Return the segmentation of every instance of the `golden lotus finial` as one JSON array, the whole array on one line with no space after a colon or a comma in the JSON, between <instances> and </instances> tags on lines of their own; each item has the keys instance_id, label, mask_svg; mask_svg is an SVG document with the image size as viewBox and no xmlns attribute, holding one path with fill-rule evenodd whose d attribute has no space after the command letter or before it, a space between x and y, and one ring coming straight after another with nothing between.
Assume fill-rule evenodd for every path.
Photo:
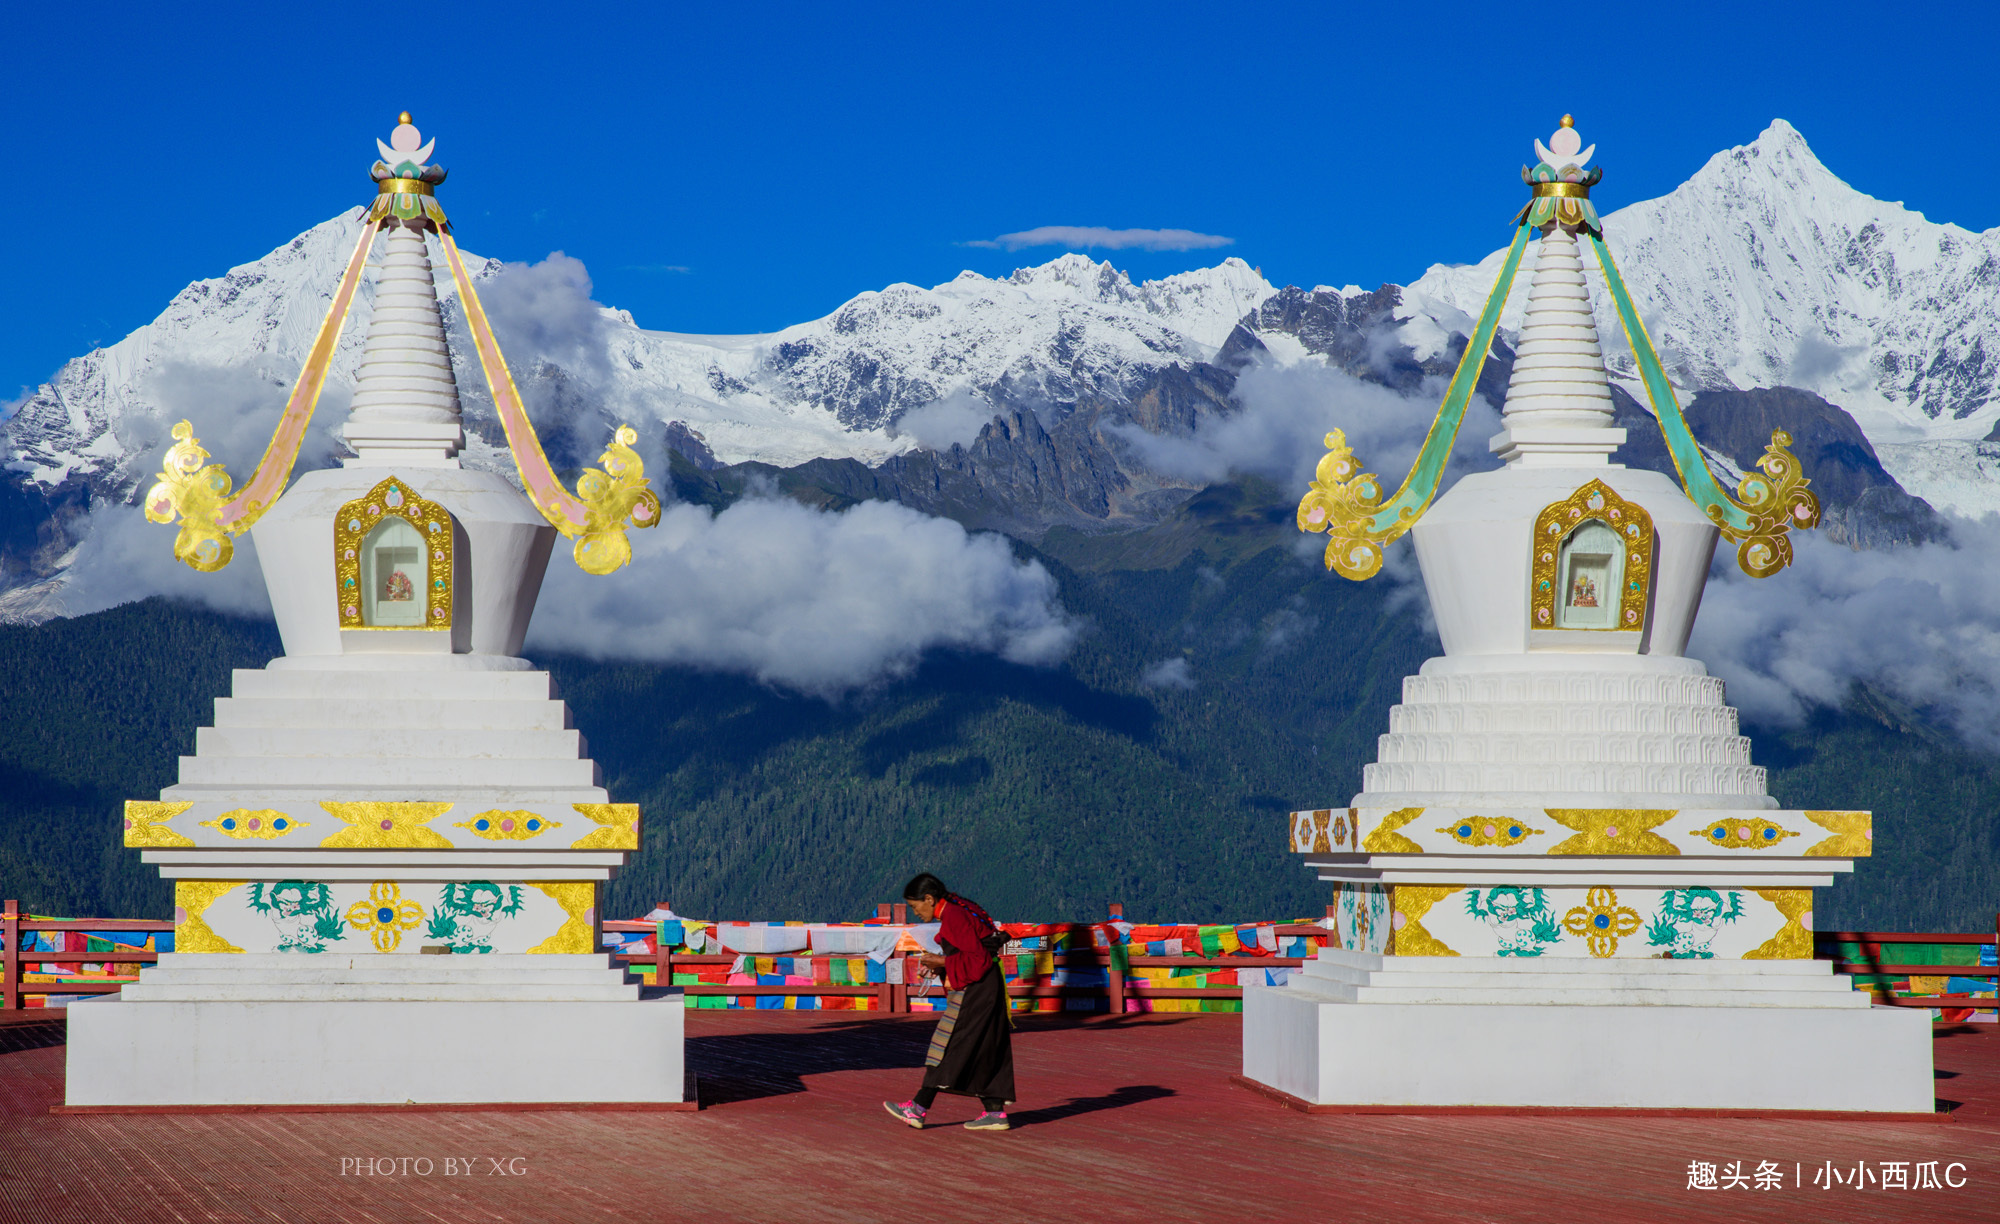
<instances>
[{"instance_id":1,"label":"golden lotus finial","mask_svg":"<svg viewBox=\"0 0 2000 1224\"><path fill-rule=\"evenodd\" d=\"M1574 116L1569 114L1565 114L1561 117L1560 124L1561 128L1574 128Z\"/></svg>"},{"instance_id":2,"label":"golden lotus finial","mask_svg":"<svg viewBox=\"0 0 2000 1224\"><path fill-rule=\"evenodd\" d=\"M399 125L408 125L414 123L411 114L406 110L401 112L398 117L398 121Z\"/></svg>"}]
</instances>

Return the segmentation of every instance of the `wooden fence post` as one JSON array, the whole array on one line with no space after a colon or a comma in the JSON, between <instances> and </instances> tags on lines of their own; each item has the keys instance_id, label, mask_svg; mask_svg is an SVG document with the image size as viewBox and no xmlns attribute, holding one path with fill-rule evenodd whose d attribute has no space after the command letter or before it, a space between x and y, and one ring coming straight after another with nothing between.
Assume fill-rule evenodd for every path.
<instances>
[{"instance_id":1,"label":"wooden fence post","mask_svg":"<svg viewBox=\"0 0 2000 1224\"><path fill-rule=\"evenodd\" d=\"M4 968L0 968L0 1011L15 1011L21 1004L19 993L20 973L20 925L17 901L9 899L4 902L4 911L0 911L0 946L0 962L4 962Z\"/></svg>"}]
</instances>

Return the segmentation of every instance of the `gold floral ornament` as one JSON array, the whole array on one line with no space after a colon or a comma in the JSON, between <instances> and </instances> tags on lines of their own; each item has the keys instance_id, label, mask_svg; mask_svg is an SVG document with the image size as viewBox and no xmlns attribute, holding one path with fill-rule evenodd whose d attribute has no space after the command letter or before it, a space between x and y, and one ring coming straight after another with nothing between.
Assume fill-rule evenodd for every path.
<instances>
[{"instance_id":1,"label":"gold floral ornament","mask_svg":"<svg viewBox=\"0 0 2000 1224\"><path fill-rule=\"evenodd\" d=\"M226 566L233 557L232 533L219 524L217 515L232 496L233 480L219 463L208 464L209 454L194 436L191 422L184 419L173 427L170 434L176 440L164 459L163 468L144 502L144 514L151 523L172 524L178 516L181 527L174 546L175 557L199 572L213 572Z\"/></svg>"},{"instance_id":2,"label":"gold floral ornament","mask_svg":"<svg viewBox=\"0 0 2000 1224\"><path fill-rule=\"evenodd\" d=\"M1395 809L1382 819L1362 841L1362 850L1371 853L1422 853L1422 848L1418 843L1398 831L1421 816L1425 809L1418 807Z\"/></svg>"},{"instance_id":3,"label":"gold floral ornament","mask_svg":"<svg viewBox=\"0 0 2000 1224\"><path fill-rule=\"evenodd\" d=\"M1606 577L1616 588L1616 601L1609 599L1611 591L1602 594L1620 610L1616 622L1598 627L1579 627L1576 632L1644 630L1651 591L1654 531L1651 515L1643 506L1625 500L1599 479L1587 481L1568 497L1547 506L1538 514L1531 542L1531 628L1552 629L1560 627L1556 613L1561 601L1559 569L1565 541L1587 523L1597 522L1621 541L1621 572Z\"/></svg>"},{"instance_id":4,"label":"gold floral ornament","mask_svg":"<svg viewBox=\"0 0 2000 1224\"><path fill-rule=\"evenodd\" d=\"M366 900L357 902L348 908L345 917L349 925L360 931L369 934L377 951L387 953L397 950L404 932L415 928L423 918L423 907L402 897L399 885L391 881L379 881L371 885Z\"/></svg>"},{"instance_id":5,"label":"gold floral ornament","mask_svg":"<svg viewBox=\"0 0 2000 1224\"><path fill-rule=\"evenodd\" d=\"M1691 835L1700 837L1715 847L1732 850L1757 850L1776 846L1786 839L1800 835L1767 819L1766 818L1719 818L1702 828L1689 831Z\"/></svg>"},{"instance_id":6,"label":"gold floral ornament","mask_svg":"<svg viewBox=\"0 0 2000 1224\"><path fill-rule=\"evenodd\" d=\"M599 460L603 469L584 469L577 482L577 496L587 510L586 525L578 535L572 552L579 567L592 574L605 576L631 561L632 549L625 533L628 525L640 528L656 526L660 516L660 500L645 477L642 459L630 446L638 439L635 429L621 423Z\"/></svg>"},{"instance_id":7,"label":"gold floral ornament","mask_svg":"<svg viewBox=\"0 0 2000 1224\"><path fill-rule=\"evenodd\" d=\"M1370 520L1379 510L1383 495L1380 477L1362 470L1362 465L1346 442L1344 431L1336 428L1324 437L1328 452L1319 462L1310 488L1296 509L1299 530L1328 535L1324 559L1326 567L1354 581L1365 580L1379 571L1383 562L1382 546L1405 533L1415 516L1404 517L1386 530L1374 527Z\"/></svg>"},{"instance_id":8,"label":"gold floral ornament","mask_svg":"<svg viewBox=\"0 0 2000 1224\"><path fill-rule=\"evenodd\" d=\"M639 850L640 807L636 804L606 804L579 803L572 805L573 809L599 827L571 842L570 849L591 850Z\"/></svg>"},{"instance_id":9,"label":"gold floral ornament","mask_svg":"<svg viewBox=\"0 0 2000 1224\"><path fill-rule=\"evenodd\" d=\"M1785 430L1773 430L1771 442L1756 465L1765 475L1746 475L1737 488L1737 497L1750 522L1747 528L1732 524L1721 505L1708 504L1703 509L1727 539L1738 543L1739 566L1752 577L1766 577L1788 566L1794 557L1789 529L1811 529L1819 523L1822 509L1796 457L1787 449L1793 440Z\"/></svg>"},{"instance_id":10,"label":"gold floral ornament","mask_svg":"<svg viewBox=\"0 0 2000 1224\"><path fill-rule=\"evenodd\" d=\"M320 806L343 823L343 827L321 840L320 847L335 849L451 849L452 843L449 838L427 827L428 822L452 808L451 802L398 801L321 801Z\"/></svg>"},{"instance_id":11,"label":"gold floral ornament","mask_svg":"<svg viewBox=\"0 0 2000 1224\"><path fill-rule=\"evenodd\" d=\"M342 505L335 517L333 552L337 613L341 629L404 628L432 631L451 629L454 615L455 534L452 517L442 505L425 498L398 476L391 475L363 495ZM368 593L361 588L365 577L362 556L374 531L391 518L403 521L415 535L420 556L421 590L411 589L409 577L396 573L405 586L394 593L398 601L413 601L422 623L408 626L375 626L367 622ZM384 581L378 576L373 581L379 586Z\"/></svg>"},{"instance_id":12,"label":"gold floral ornament","mask_svg":"<svg viewBox=\"0 0 2000 1224\"><path fill-rule=\"evenodd\" d=\"M1617 951L1619 940L1639 930L1642 924L1639 916L1633 909L1618 904L1616 892L1608 886L1593 886L1586 895L1586 904L1573 908L1565 915L1562 927L1571 934L1585 939L1592 957L1603 958L1613 956Z\"/></svg>"},{"instance_id":13,"label":"gold floral ornament","mask_svg":"<svg viewBox=\"0 0 2000 1224\"><path fill-rule=\"evenodd\" d=\"M199 822L200 827L208 828L238 840L252 838L268 840L284 837L296 829L309 827L309 822L296 820L283 810L269 809L234 809L224 812L212 820Z\"/></svg>"},{"instance_id":14,"label":"gold floral ornament","mask_svg":"<svg viewBox=\"0 0 2000 1224\"><path fill-rule=\"evenodd\" d=\"M190 838L170 828L167 822L194 807L193 801L126 801L124 817L124 845L129 848L192 848L197 844Z\"/></svg>"},{"instance_id":15,"label":"gold floral ornament","mask_svg":"<svg viewBox=\"0 0 2000 1224\"><path fill-rule=\"evenodd\" d=\"M245 950L218 935L205 921L205 912L217 900L230 891L246 885L246 881L177 880L173 886L176 905L174 951L189 953L241 953Z\"/></svg>"},{"instance_id":16,"label":"gold floral ornament","mask_svg":"<svg viewBox=\"0 0 2000 1224\"><path fill-rule=\"evenodd\" d=\"M1517 820L1489 818L1473 816L1435 830L1451 837L1460 844L1478 847L1509 847L1517 845L1528 838L1542 834L1544 830L1533 828Z\"/></svg>"},{"instance_id":17,"label":"gold floral ornament","mask_svg":"<svg viewBox=\"0 0 2000 1224\"><path fill-rule=\"evenodd\" d=\"M372 222L362 225L342 278L269 443L241 490L231 491L231 479L220 465L207 463L208 455L194 436L191 422L183 420L170 431L177 442L169 450L157 482L145 498L144 511L149 521L170 525L178 515L181 525L174 556L199 572L212 572L227 566L233 554L232 537L248 531L284 490L331 368L341 333L360 284L377 227Z\"/></svg>"},{"instance_id":18,"label":"gold floral ornament","mask_svg":"<svg viewBox=\"0 0 2000 1224\"><path fill-rule=\"evenodd\" d=\"M586 469L579 478L577 492L571 493L557 477L545 454L452 234L446 228L438 236L458 291L466 321L522 484L533 506L563 535L574 539L573 556L580 568L595 575L608 575L632 559L626 529L656 526L660 516L660 499L649 487L641 459L631 447L638 433L622 423L599 460L602 469Z\"/></svg>"},{"instance_id":19,"label":"gold floral ornament","mask_svg":"<svg viewBox=\"0 0 2000 1224\"><path fill-rule=\"evenodd\" d=\"M1869 857L1872 853L1872 812L1862 811L1806 810L1804 814L1807 819L1833 834L1804 850L1804 857Z\"/></svg>"},{"instance_id":20,"label":"gold floral ornament","mask_svg":"<svg viewBox=\"0 0 2000 1224\"><path fill-rule=\"evenodd\" d=\"M485 840L525 840L535 837L548 830L562 827L562 822L550 820L531 811L495 809L483 812L468 820L456 823L454 827L463 828Z\"/></svg>"},{"instance_id":21,"label":"gold floral ornament","mask_svg":"<svg viewBox=\"0 0 2000 1224\"><path fill-rule=\"evenodd\" d=\"M1391 889L1391 954L1399 956L1456 956L1460 955L1424 928L1421 920L1437 903L1462 889L1449 886L1419 886L1397 885Z\"/></svg>"}]
</instances>

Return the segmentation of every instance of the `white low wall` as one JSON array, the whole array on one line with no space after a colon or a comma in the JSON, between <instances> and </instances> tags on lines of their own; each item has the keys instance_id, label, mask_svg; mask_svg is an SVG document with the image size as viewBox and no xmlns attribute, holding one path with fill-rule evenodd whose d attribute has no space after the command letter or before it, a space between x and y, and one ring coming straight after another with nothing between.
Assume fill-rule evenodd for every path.
<instances>
[{"instance_id":1,"label":"white low wall","mask_svg":"<svg viewBox=\"0 0 2000 1224\"><path fill-rule=\"evenodd\" d=\"M1310 1103L1397 1106L1522 1106L1928 1112L1934 1109L1931 1021L1926 1010L1892 1008L1839 1008L1348 1003L1289 986L1244 989L1243 1075Z\"/></svg>"},{"instance_id":2,"label":"white low wall","mask_svg":"<svg viewBox=\"0 0 2000 1224\"><path fill-rule=\"evenodd\" d=\"M678 994L647 1001L137 1002L111 996L79 1001L68 1010L67 1101L69 1105L240 1105L589 1102L680 1102L684 1094L684 1010Z\"/></svg>"}]
</instances>

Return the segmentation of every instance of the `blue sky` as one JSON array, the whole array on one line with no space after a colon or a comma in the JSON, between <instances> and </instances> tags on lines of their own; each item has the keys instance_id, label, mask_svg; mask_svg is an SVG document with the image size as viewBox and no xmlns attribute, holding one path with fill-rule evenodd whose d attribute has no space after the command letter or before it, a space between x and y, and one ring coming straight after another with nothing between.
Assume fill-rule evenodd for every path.
<instances>
[{"instance_id":1,"label":"blue sky","mask_svg":"<svg viewBox=\"0 0 2000 1224\"><path fill-rule=\"evenodd\" d=\"M933 285L967 268L993 275L1056 256L1061 245L1004 250L964 244L1048 226L1178 229L1233 239L1218 249L1095 252L1145 279L1241 255L1279 284L1408 282L1432 262L1472 261L1505 242L1531 140L1573 111L1607 175L1595 196L1605 210L1671 190L1718 150L1751 140L1775 116L1793 121L1832 170L1863 190L1979 231L2000 224L2000 164L1991 69L2000 5L1687 4L1528 9L1497 5L1090 4L999 5L362 5L10 5L0 20L0 44L11 49L3 126L14 154L16 238L0 299L0 399L154 317L187 282L251 260L373 192L365 173L399 109L410 108L453 176L440 195L467 250L517 261L563 250L588 264L599 300L631 310L643 327L692 332L760 332L822 315L856 292L900 280Z\"/></svg>"}]
</instances>

